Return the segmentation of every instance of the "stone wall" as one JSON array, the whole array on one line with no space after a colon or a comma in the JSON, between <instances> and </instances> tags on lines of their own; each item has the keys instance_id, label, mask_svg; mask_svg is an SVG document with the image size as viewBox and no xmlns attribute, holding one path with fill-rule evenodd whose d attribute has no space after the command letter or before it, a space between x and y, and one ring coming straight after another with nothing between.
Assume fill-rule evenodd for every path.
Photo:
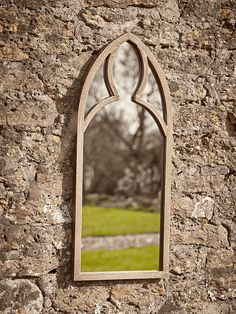
<instances>
[{"instance_id":1,"label":"stone wall","mask_svg":"<svg viewBox=\"0 0 236 314\"><path fill-rule=\"evenodd\" d=\"M225 0L149 0L2 0L0 7L0 59L1 63L0 142L0 213L1 217L0 290L0 313L207 313L236 313L236 280L234 251L236 244L235 229L235 152L236 118L235 106L236 72L235 1ZM174 141L171 228L170 280L76 283L71 280L72 241L71 220L72 213L75 127L78 96L82 78L91 60L105 44L127 31L133 32L149 47L160 63L166 74L171 91L174 119Z\"/></svg>"}]
</instances>

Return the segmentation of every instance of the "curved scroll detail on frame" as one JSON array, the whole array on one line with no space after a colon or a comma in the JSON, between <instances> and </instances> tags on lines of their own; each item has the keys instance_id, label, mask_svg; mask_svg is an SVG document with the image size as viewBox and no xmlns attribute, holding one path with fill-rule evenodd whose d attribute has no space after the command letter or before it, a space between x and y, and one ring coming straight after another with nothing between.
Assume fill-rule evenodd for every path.
<instances>
[{"instance_id":1,"label":"curved scroll detail on frame","mask_svg":"<svg viewBox=\"0 0 236 314\"><path fill-rule=\"evenodd\" d=\"M168 275L169 261L169 224L170 202L171 182L170 184L171 168L172 134L172 114L169 88L162 69L154 56L148 48L137 37L130 33L127 33L112 42L100 53L90 69L85 80L79 100L77 134L76 180L75 224L74 263L74 280L97 280L120 279L127 279L162 278ZM160 251L161 252L160 265L160 271L137 271L117 272L95 273L85 273L81 272L81 241L82 219L83 169L83 155L84 133L94 116L104 107L119 100L119 95L113 80L113 65L115 53L118 47L125 42L130 43L138 55L140 70L141 68L138 84L131 98L133 102L145 108L152 116L159 128L164 140L164 167L163 172L162 199ZM99 68L105 60L104 75L105 83L109 96L96 104L85 114L86 104L90 86ZM157 108L149 102L143 99L142 95L146 86L148 77L148 67L151 68L159 88L161 96L163 109L163 118L160 114Z\"/></svg>"}]
</instances>

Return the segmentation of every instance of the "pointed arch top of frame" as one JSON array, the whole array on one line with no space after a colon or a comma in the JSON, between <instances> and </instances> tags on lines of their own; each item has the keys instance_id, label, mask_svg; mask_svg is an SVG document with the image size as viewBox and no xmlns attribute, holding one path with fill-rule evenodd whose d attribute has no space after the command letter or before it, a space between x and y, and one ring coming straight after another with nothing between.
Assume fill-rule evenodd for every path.
<instances>
[{"instance_id":1,"label":"pointed arch top of frame","mask_svg":"<svg viewBox=\"0 0 236 314\"><path fill-rule=\"evenodd\" d=\"M113 79L112 74L114 54L121 44L128 41L134 48L139 57L141 71L138 85L131 99L136 103L146 108L154 118L159 125L162 132L166 137L167 133L167 129L171 128L172 122L172 114L170 96L168 85L163 71L156 58L145 44L134 35L131 33L127 33L114 40L101 51L93 63L86 76L80 96L78 112L78 117L84 117L86 102L89 90L95 75L103 62L105 62L106 70L104 75L106 84L110 97L106 98L101 102L90 112L89 111L84 122L84 131L89 123L97 112L104 106L118 100L119 98ZM148 66L152 67L159 87L163 105L163 113L164 118L162 119L157 111L152 104L148 103L142 99L142 92L143 92L147 82L147 74Z\"/></svg>"}]
</instances>

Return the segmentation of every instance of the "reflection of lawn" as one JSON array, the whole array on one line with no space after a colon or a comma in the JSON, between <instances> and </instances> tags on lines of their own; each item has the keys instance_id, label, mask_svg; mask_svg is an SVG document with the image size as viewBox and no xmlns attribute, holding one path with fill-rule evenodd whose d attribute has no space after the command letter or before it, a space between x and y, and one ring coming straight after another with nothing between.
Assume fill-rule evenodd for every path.
<instances>
[{"instance_id":1,"label":"reflection of lawn","mask_svg":"<svg viewBox=\"0 0 236 314\"><path fill-rule=\"evenodd\" d=\"M143 247L134 247L126 249L106 250L95 250L81 251L82 257L82 272L107 271L115 271L138 270L159 270L159 246L145 246Z\"/></svg>"},{"instance_id":2,"label":"reflection of lawn","mask_svg":"<svg viewBox=\"0 0 236 314\"><path fill-rule=\"evenodd\" d=\"M160 232L160 213L152 213L140 211L122 209L118 208L105 208L92 205L85 205L83 209L82 235L85 236L115 235L116 234L130 234L143 233Z\"/></svg>"}]
</instances>

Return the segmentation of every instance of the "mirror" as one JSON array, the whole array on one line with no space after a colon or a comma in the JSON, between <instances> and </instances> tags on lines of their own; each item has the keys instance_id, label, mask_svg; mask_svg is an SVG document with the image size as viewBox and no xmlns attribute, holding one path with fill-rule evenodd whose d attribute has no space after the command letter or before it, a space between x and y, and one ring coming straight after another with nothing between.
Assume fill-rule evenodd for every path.
<instances>
[{"instance_id":1,"label":"mirror","mask_svg":"<svg viewBox=\"0 0 236 314\"><path fill-rule=\"evenodd\" d=\"M145 108L131 101L133 95L139 82L140 64L138 55L130 43L124 42L116 51L113 66L113 78L119 96L119 100L105 106L93 117L84 134L83 189L82 220L81 265L81 272L146 271L144 270L159 270L161 208L162 204L162 195L164 140L156 122ZM100 101L108 96L104 78L102 64L94 78L88 93L85 114ZM161 98L157 83L149 67L148 81L143 92L143 99L155 105L162 116L162 105Z\"/></svg>"}]
</instances>

